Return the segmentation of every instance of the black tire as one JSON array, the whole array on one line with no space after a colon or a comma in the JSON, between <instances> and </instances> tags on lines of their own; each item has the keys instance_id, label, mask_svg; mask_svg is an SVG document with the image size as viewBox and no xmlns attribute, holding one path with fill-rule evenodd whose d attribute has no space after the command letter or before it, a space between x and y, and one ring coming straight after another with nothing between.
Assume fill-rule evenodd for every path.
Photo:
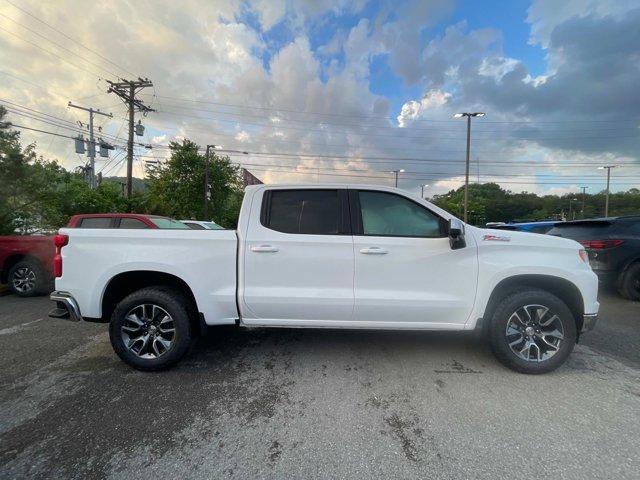
<instances>
[{"instance_id":1,"label":"black tire","mask_svg":"<svg viewBox=\"0 0 640 480\"><path fill-rule=\"evenodd\" d=\"M18 262L9 269L7 281L9 289L16 295L23 297L31 297L46 294L50 284L50 280L49 276L38 261L29 259L25 259Z\"/></svg>"},{"instance_id":2,"label":"black tire","mask_svg":"<svg viewBox=\"0 0 640 480\"><path fill-rule=\"evenodd\" d=\"M540 374L553 371L564 363L571 353L575 345L577 332L575 319L566 304L556 296L546 291L537 289L526 289L517 291L505 297L498 305L490 321L488 332L488 339L492 350L497 359L510 369L527 374ZM546 322L555 315L558 319L553 319L550 326L536 327L536 311L545 312L537 306L542 306L548 308L548 312L544 314L542 323ZM552 336L544 335L545 332L555 332L561 330L563 338L559 340L556 333ZM509 325L513 325L520 328L523 332L507 334L514 331ZM539 347L532 345L526 350L528 338L534 341ZM524 324L528 324L533 330L528 330L533 333L529 338L526 332L527 328ZM513 348L508 344L517 340L522 337L521 343L515 344ZM555 349L548 347L547 341L554 343L558 342ZM526 306L531 314L528 319L523 313ZM521 322L517 320L516 312L527 321ZM523 348L518 355L514 350L518 349ZM528 360L519 355L526 355Z\"/></svg>"},{"instance_id":3,"label":"black tire","mask_svg":"<svg viewBox=\"0 0 640 480\"><path fill-rule=\"evenodd\" d=\"M176 364L188 351L192 342L192 334L188 311L187 299L179 292L161 287L149 287L137 291L129 295L117 304L111 318L109 331L111 344L116 354L126 363L134 368L144 371L156 371L168 368ZM137 330L136 335L140 332L151 334L151 344L144 340L144 334L141 341L145 345L144 349L139 348L140 352L136 352L135 342L123 331L123 327L131 329L136 327L125 317L136 309L150 307L139 307L142 305L148 305L159 307L159 314L155 314L156 320L146 323L146 330ZM153 351L159 346L151 333L151 324L159 329L163 310L170 316L174 332L170 338L170 347L163 351ZM143 358L144 352L149 352L145 355L155 355L155 358ZM152 330L158 337L162 335L159 330ZM153 318L153 314L148 315Z\"/></svg>"},{"instance_id":4,"label":"black tire","mask_svg":"<svg viewBox=\"0 0 640 480\"><path fill-rule=\"evenodd\" d=\"M618 291L622 297L631 300L640 301L640 262L636 262L627 268L627 269L622 275L618 287Z\"/></svg>"}]
</instances>

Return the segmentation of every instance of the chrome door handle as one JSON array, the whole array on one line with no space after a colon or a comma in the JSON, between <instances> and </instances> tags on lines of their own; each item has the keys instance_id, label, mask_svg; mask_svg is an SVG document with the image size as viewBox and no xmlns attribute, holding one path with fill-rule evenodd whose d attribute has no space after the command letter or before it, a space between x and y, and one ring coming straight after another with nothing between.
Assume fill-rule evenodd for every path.
<instances>
[{"instance_id":1,"label":"chrome door handle","mask_svg":"<svg viewBox=\"0 0 640 480\"><path fill-rule=\"evenodd\" d=\"M386 254L389 252L387 250L380 247L368 247L370 248L366 248L360 249L360 253L365 254L370 254L381 255Z\"/></svg>"},{"instance_id":2,"label":"chrome door handle","mask_svg":"<svg viewBox=\"0 0 640 480\"><path fill-rule=\"evenodd\" d=\"M251 251L256 252L262 252L273 253L278 252L278 248L271 245L262 245L258 246L253 246L251 247Z\"/></svg>"}]
</instances>

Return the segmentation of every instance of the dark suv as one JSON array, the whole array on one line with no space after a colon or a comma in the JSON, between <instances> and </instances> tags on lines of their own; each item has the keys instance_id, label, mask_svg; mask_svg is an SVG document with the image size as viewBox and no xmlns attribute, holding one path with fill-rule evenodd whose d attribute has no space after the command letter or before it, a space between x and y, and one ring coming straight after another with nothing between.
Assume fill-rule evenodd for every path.
<instances>
[{"instance_id":1,"label":"dark suv","mask_svg":"<svg viewBox=\"0 0 640 480\"><path fill-rule=\"evenodd\" d=\"M557 223L547 234L573 239L579 242L584 246L588 253L591 266L602 282L615 285L622 296L629 299L640 300L640 216L624 216L590 220L583 220Z\"/></svg>"}]
</instances>

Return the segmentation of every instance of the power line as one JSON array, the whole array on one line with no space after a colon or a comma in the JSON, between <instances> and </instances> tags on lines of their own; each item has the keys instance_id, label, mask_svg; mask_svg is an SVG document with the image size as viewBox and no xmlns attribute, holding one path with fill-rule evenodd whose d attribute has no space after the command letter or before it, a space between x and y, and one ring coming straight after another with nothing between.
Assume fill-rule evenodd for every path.
<instances>
[{"instance_id":1,"label":"power line","mask_svg":"<svg viewBox=\"0 0 640 480\"><path fill-rule=\"evenodd\" d=\"M395 120L395 116L386 116L355 114L331 113L312 111L297 110L288 108L273 106L275 107L254 106L226 103L172 96L156 95L161 98L172 99L187 102L207 104L230 107L268 111L277 111L281 112L334 117L360 118L381 119L386 119ZM537 124L588 123L608 123L631 122L636 120L627 118L623 120L574 120L552 121L530 121L525 120L513 121L489 121L483 122L490 124L529 124L533 123ZM452 120L446 120L426 119L422 118L413 120L414 121L440 123L457 123Z\"/></svg>"},{"instance_id":2,"label":"power line","mask_svg":"<svg viewBox=\"0 0 640 480\"><path fill-rule=\"evenodd\" d=\"M447 137L439 136L430 138L423 136L399 135L404 130L398 126L395 134L389 134L373 133L350 131L342 131L322 129L316 129L305 127L299 127L287 125L267 124L207 117L163 110L158 110L159 113L173 116L194 118L202 120L212 120L218 122L248 125L273 129L282 129L309 132L318 132L326 134L342 134L355 135L369 137L385 137L421 140L429 139L434 140L457 141L465 137ZM616 139L623 138L638 138L638 135L613 135L609 136L568 137L538 137L532 138L502 137L506 140L572 140L579 139L583 141L588 140ZM480 138L479 140L492 140L497 138L497 136ZM437 130L432 133L437 134Z\"/></svg>"},{"instance_id":3,"label":"power line","mask_svg":"<svg viewBox=\"0 0 640 480\"><path fill-rule=\"evenodd\" d=\"M118 75L93 62L62 45L54 41L34 30L24 25L12 18L0 12L0 16L1 16L7 19L28 31L41 38L51 43L61 49L66 51L108 74L118 78Z\"/></svg>"},{"instance_id":4,"label":"power line","mask_svg":"<svg viewBox=\"0 0 640 480\"><path fill-rule=\"evenodd\" d=\"M352 123L337 123L335 122L285 118L276 117L280 121L285 121L297 123L302 123L318 125L345 126L363 128L394 130L396 131L400 128L405 128L412 131L421 131L434 132L434 127L424 128L416 127L412 126L408 127L399 127L395 125L383 125ZM165 103L165 106L180 109L224 115L235 116L243 118L255 118L267 120L273 120L273 116L262 115L205 109ZM588 133L596 128L598 132L605 131L612 131L617 132L621 130L629 130L636 131L636 127L627 127L605 128L594 127L590 129L579 129L561 130L566 133L569 132ZM502 133L506 131L504 129L486 129L482 128L475 131L479 133L493 133L497 132ZM460 129L447 129L437 128L436 132L460 132ZM518 123L513 127L522 128ZM532 134L537 132L528 132Z\"/></svg>"},{"instance_id":5,"label":"power line","mask_svg":"<svg viewBox=\"0 0 640 480\"><path fill-rule=\"evenodd\" d=\"M4 31L17 38L61 60L73 66L74 67L99 78L102 78L102 76L96 73L76 64L61 56L45 48L10 31L1 26L0 25L0 30Z\"/></svg>"},{"instance_id":6,"label":"power line","mask_svg":"<svg viewBox=\"0 0 640 480\"><path fill-rule=\"evenodd\" d=\"M8 3L25 14L71 41L88 51L99 57L103 60L125 72L133 76L137 76L136 74L128 70L92 49L88 47L81 42L62 31L51 25L45 21L39 18L30 12L19 6L9 0L4 0Z\"/></svg>"}]
</instances>

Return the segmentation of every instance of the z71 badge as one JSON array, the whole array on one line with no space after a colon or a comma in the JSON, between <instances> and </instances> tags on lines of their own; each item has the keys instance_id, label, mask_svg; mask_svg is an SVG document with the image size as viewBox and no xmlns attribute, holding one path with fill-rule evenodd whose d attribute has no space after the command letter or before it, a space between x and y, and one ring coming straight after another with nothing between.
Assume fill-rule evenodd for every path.
<instances>
[{"instance_id":1,"label":"z71 badge","mask_svg":"<svg viewBox=\"0 0 640 480\"><path fill-rule=\"evenodd\" d=\"M485 241L492 241L509 242L511 239L511 237L505 236L501 236L489 234L485 234L483 237L484 242Z\"/></svg>"}]
</instances>

